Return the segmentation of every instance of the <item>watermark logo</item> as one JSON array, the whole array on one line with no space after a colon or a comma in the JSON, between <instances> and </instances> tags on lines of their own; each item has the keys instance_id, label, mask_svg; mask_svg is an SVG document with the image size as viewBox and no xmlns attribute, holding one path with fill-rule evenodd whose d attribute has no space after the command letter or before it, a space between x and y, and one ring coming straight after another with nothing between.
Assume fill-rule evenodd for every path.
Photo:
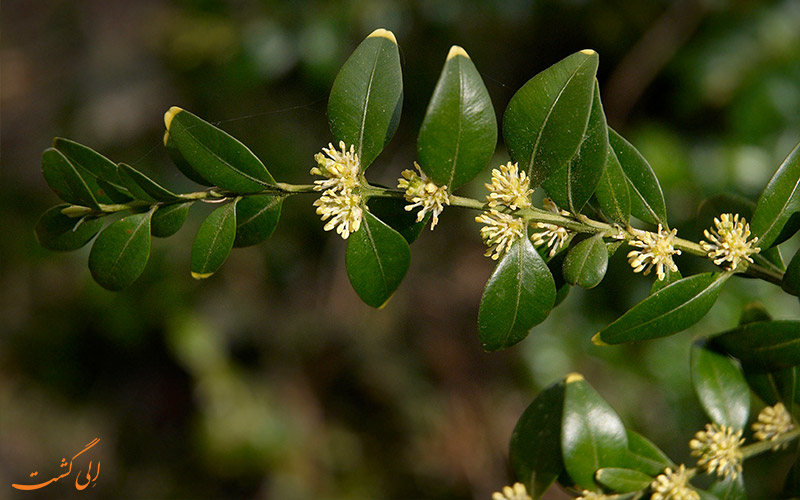
<instances>
[{"instance_id":1,"label":"watermark logo","mask_svg":"<svg viewBox=\"0 0 800 500\"><path fill-rule=\"evenodd\" d=\"M19 490L34 490L43 488L68 476L72 473L74 463L76 459L97 444L101 439L96 438L84 446L85 447L71 458L68 462L66 458L61 459L60 469L66 468L66 471L44 482L33 484L22 484L12 483L12 487ZM75 488L80 491L86 489L90 484L94 487L100 471L100 460L97 461L92 473L94 460L89 459L85 474L84 473L81 464L85 464L85 460L88 455L78 462L78 470L75 479ZM29 474L29 478L35 478L39 475L38 470Z\"/></svg>"}]
</instances>

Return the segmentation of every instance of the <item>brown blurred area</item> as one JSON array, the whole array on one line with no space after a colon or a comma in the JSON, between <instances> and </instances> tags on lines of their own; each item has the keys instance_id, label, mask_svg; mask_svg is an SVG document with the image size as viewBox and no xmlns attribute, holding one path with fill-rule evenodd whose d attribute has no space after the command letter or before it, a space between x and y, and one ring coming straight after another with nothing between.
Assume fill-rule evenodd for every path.
<instances>
[{"instance_id":1,"label":"brown blurred area","mask_svg":"<svg viewBox=\"0 0 800 500\"><path fill-rule=\"evenodd\" d=\"M606 281L594 291L577 290L518 346L500 353L483 353L476 336L477 307L493 262L485 257L472 212L446 209L435 232L426 230L412 248L412 269L386 308L376 311L361 303L346 279L343 241L324 231L307 196L287 199L276 235L260 246L235 250L218 274L200 283L189 276L189 248L205 208L199 207L176 237L155 241L146 272L129 290L108 293L93 282L86 267L87 249L62 255L39 248L31 231L40 213L59 202L40 175L40 156L55 136L70 138L143 170L174 189L196 190L171 164L162 146L163 112L176 104L223 128L249 146L281 182L307 183L314 154L330 140L325 114L327 93L339 67L363 37L379 26L394 30L401 48L406 92L399 132L369 172L371 181L390 185L415 158L415 137L449 46L462 45L482 72L500 119L510 97L528 78L574 51L590 47L601 53L600 86L616 97L605 111L645 154L662 181L674 226L689 234L696 205L707 195L729 190L754 199L800 134L800 2L684 2L695 17L677 17L666 2L489 0L425 2L156 0L4 1L0 5L0 229L5 233L0 242L0 498L68 498L77 493L99 498L407 499L414 498L487 498L512 480L507 463L507 441L518 417L541 388L573 371L581 371L632 428L644 433L679 460L689 454L685 442L705 423L688 381L688 350L692 336L735 325L741 306L758 297L777 315L797 313L797 303L762 285L733 286L707 318L688 333L640 345L601 349L590 344L589 337L646 294L650 280L630 274L621 255L612 261ZM70 477L33 493L13 490L9 484L58 473L60 458L72 456L96 436L101 440L91 451L103 463L95 488L75 493ZM480 198L489 169L463 191ZM501 143L492 166L508 160ZM545 498L568 498L554 487ZM768 477L752 488L773 489Z\"/></svg>"}]
</instances>

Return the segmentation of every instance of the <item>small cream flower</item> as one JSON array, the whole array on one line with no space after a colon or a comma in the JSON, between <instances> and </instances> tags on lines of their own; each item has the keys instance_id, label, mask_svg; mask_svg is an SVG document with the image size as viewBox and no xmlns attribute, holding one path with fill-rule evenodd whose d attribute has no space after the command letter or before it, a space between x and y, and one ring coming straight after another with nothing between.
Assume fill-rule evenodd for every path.
<instances>
[{"instance_id":1,"label":"small cream flower","mask_svg":"<svg viewBox=\"0 0 800 500\"><path fill-rule=\"evenodd\" d=\"M668 467L665 469L664 473L657 476L649 487L654 491L651 496L651 500L699 500L699 494L689 486L688 480L690 476L682 463L675 471Z\"/></svg>"},{"instance_id":2,"label":"small cream flower","mask_svg":"<svg viewBox=\"0 0 800 500\"><path fill-rule=\"evenodd\" d=\"M755 438L760 441L774 441L794 428L790 414L782 403L779 402L775 405L766 407L759 413L757 421L752 426ZM788 441L773 447L773 451L777 451L788 446Z\"/></svg>"},{"instance_id":3,"label":"small cream flower","mask_svg":"<svg viewBox=\"0 0 800 500\"><path fill-rule=\"evenodd\" d=\"M492 496L492 500L532 500L525 486L521 483L517 482L512 486L504 486L502 492L495 492Z\"/></svg>"},{"instance_id":4,"label":"small cream flower","mask_svg":"<svg viewBox=\"0 0 800 500\"><path fill-rule=\"evenodd\" d=\"M362 219L363 213L361 206L361 198L358 194L354 194L350 192L342 194L332 189L328 189L312 204L317 207L316 213L322 216L321 220L331 219L324 227L324 231L329 231L335 228L337 233L344 239L348 238L350 234L356 232L360 227Z\"/></svg>"},{"instance_id":5,"label":"small cream flower","mask_svg":"<svg viewBox=\"0 0 800 500\"><path fill-rule=\"evenodd\" d=\"M317 153L314 158L318 166L311 169L310 174L326 177L322 180L316 180L314 189L320 191L332 189L345 194L350 193L359 183L360 162L353 145L347 150L344 142L340 140L339 145L341 152L335 149L331 143L327 148L323 148L323 153Z\"/></svg>"},{"instance_id":6,"label":"small cream flower","mask_svg":"<svg viewBox=\"0 0 800 500\"><path fill-rule=\"evenodd\" d=\"M713 259L714 264L720 265L727 261L726 269L731 271L735 270L743 259L753 263L751 255L759 252L760 248L755 246L758 240L757 236L747 241L750 234L749 225L744 218L740 218L739 214L733 215L727 212L714 219L715 228L703 231L705 236L711 242L701 241L700 245L707 253L709 258Z\"/></svg>"},{"instance_id":7,"label":"small cream flower","mask_svg":"<svg viewBox=\"0 0 800 500\"><path fill-rule=\"evenodd\" d=\"M423 207L417 214L417 222L422 221L428 212L432 213L431 231L432 231L438 222L438 216L443 210L445 205L450 205L450 196L447 190L447 186L438 186L425 175L418 164L414 162L415 168L419 171L420 175L409 169L402 171L402 177L398 181L398 188L405 190L404 198L412 204L406 206L405 210L410 211L417 207Z\"/></svg>"},{"instance_id":8,"label":"small cream flower","mask_svg":"<svg viewBox=\"0 0 800 500\"><path fill-rule=\"evenodd\" d=\"M716 473L717 476L725 478L730 477L735 478L742 472L742 454L740 446L744 441L742 437L743 430L734 431L731 427L714 424L707 424L704 430L698 431L688 445L692 450L691 455L698 457L697 465L710 473Z\"/></svg>"},{"instance_id":9,"label":"small cream flower","mask_svg":"<svg viewBox=\"0 0 800 500\"><path fill-rule=\"evenodd\" d=\"M545 231L536 232L530 236L535 246L545 245L550 249L549 256L552 257L568 242L570 235L569 231L564 227L554 224L539 222L534 224L534 228L541 229ZM559 209L555 203L549 198L543 199L543 205L545 209L553 213L565 216L570 216L569 212Z\"/></svg>"},{"instance_id":10,"label":"small cream flower","mask_svg":"<svg viewBox=\"0 0 800 500\"><path fill-rule=\"evenodd\" d=\"M525 226L523 220L493 209L475 218L476 222L486 224L480 231L485 244L490 248L486 251L485 256L490 256L494 260L498 260L503 254L509 250L514 242L523 236Z\"/></svg>"},{"instance_id":11,"label":"small cream flower","mask_svg":"<svg viewBox=\"0 0 800 500\"><path fill-rule=\"evenodd\" d=\"M595 492L586 490L583 490L581 496L576 498L575 500L611 500L616 499L619 495L606 495L602 493Z\"/></svg>"},{"instance_id":12,"label":"small cream flower","mask_svg":"<svg viewBox=\"0 0 800 500\"><path fill-rule=\"evenodd\" d=\"M534 191L529 188L530 180L524 171L520 173L517 163L508 162L507 164L492 170L491 184L484 184L490 193L486 198L489 207L493 208L499 205L503 205L513 210L528 208L531 206L530 196Z\"/></svg>"},{"instance_id":13,"label":"small cream flower","mask_svg":"<svg viewBox=\"0 0 800 500\"><path fill-rule=\"evenodd\" d=\"M673 261L672 256L681 254L680 250L674 249L673 244L678 230L665 231L659 223L657 233L653 233L634 229L632 231L636 239L628 241L628 245L640 248L642 250L632 250L627 255L629 263L635 272L642 272L646 276L654 266L659 280L665 280L665 268L669 268L674 272L678 272L678 267Z\"/></svg>"}]
</instances>

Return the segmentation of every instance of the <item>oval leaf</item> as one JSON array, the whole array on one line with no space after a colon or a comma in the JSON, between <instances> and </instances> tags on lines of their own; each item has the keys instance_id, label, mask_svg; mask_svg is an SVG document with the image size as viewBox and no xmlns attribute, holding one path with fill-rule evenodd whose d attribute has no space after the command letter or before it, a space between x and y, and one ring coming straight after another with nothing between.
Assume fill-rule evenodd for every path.
<instances>
[{"instance_id":1,"label":"oval leaf","mask_svg":"<svg viewBox=\"0 0 800 500\"><path fill-rule=\"evenodd\" d=\"M638 491L647 488L654 479L650 476L637 470L609 467L611 468L603 468L598 470L595 476L598 483L616 492L624 493Z\"/></svg>"},{"instance_id":2,"label":"oval leaf","mask_svg":"<svg viewBox=\"0 0 800 500\"><path fill-rule=\"evenodd\" d=\"M418 136L417 151L422 170L438 185L446 185L451 192L471 180L486 167L494 152L497 140L497 124L494 110L488 92L480 75L468 55L461 47L452 46L430 102Z\"/></svg>"},{"instance_id":3,"label":"oval leaf","mask_svg":"<svg viewBox=\"0 0 800 500\"><path fill-rule=\"evenodd\" d=\"M733 478L728 478L720 480L715 480L710 487L708 491L714 495L720 500L747 500L747 495L744 483L743 476L740 474Z\"/></svg>"},{"instance_id":4,"label":"oval leaf","mask_svg":"<svg viewBox=\"0 0 800 500\"><path fill-rule=\"evenodd\" d=\"M384 305L396 290L404 277L410 265L410 249L407 241L396 231L375 217L368 211L364 209L361 227L348 238L346 253L346 269L351 284L358 295L368 305L378 308Z\"/></svg>"},{"instance_id":5,"label":"oval leaf","mask_svg":"<svg viewBox=\"0 0 800 500\"><path fill-rule=\"evenodd\" d=\"M63 214L62 210L70 205L63 204L48 209L39 219L35 228L35 235L38 242L41 246L50 250L61 251L71 251L81 248L99 232L103 224L103 219L72 218Z\"/></svg>"},{"instance_id":6,"label":"oval leaf","mask_svg":"<svg viewBox=\"0 0 800 500\"><path fill-rule=\"evenodd\" d=\"M627 225L630 219L631 207L631 198L627 178L614 151L609 146L604 170L600 180L596 188L595 194L603 212L609 219L623 225Z\"/></svg>"},{"instance_id":7,"label":"oval leaf","mask_svg":"<svg viewBox=\"0 0 800 500\"><path fill-rule=\"evenodd\" d=\"M160 185L141 172L126 164L122 163L118 165L120 182L138 199L145 200L166 201L166 202L178 200L180 197Z\"/></svg>"},{"instance_id":8,"label":"oval leaf","mask_svg":"<svg viewBox=\"0 0 800 500\"><path fill-rule=\"evenodd\" d=\"M655 476L662 472L664 468L676 466L667 455L653 443L643 436L635 432L628 429L627 431L628 445L629 449L624 461L625 468L637 470L651 476Z\"/></svg>"},{"instance_id":9,"label":"oval leaf","mask_svg":"<svg viewBox=\"0 0 800 500\"><path fill-rule=\"evenodd\" d=\"M236 225L236 207L238 200L228 203L214 210L201 224L195 237L192 247L190 264L192 277L196 279L206 279L215 273L224 263L231 251L235 239Z\"/></svg>"},{"instance_id":10,"label":"oval leaf","mask_svg":"<svg viewBox=\"0 0 800 500\"><path fill-rule=\"evenodd\" d=\"M712 342L714 347L739 359L745 367L755 368L768 371L774 371L800 365L800 321L792 320L776 320L753 322L743 325L713 337Z\"/></svg>"},{"instance_id":11,"label":"oval leaf","mask_svg":"<svg viewBox=\"0 0 800 500\"><path fill-rule=\"evenodd\" d=\"M98 189L96 183L90 183L72 163L61 153L55 149L49 148L42 153L42 174L49 187L63 200L69 203L99 210L99 205L95 195Z\"/></svg>"},{"instance_id":12,"label":"oval leaf","mask_svg":"<svg viewBox=\"0 0 800 500\"><path fill-rule=\"evenodd\" d=\"M168 131L164 132L163 142L169 156L173 163L178 169L182 173L188 178L201 185L212 186L213 184L201 176L182 155L174 139L170 135Z\"/></svg>"},{"instance_id":13,"label":"oval leaf","mask_svg":"<svg viewBox=\"0 0 800 500\"><path fill-rule=\"evenodd\" d=\"M800 144L798 144L788 156L770 180L758 200L750 227L753 235L759 238L758 244L762 248L769 248L776 240L791 217L800 210Z\"/></svg>"},{"instance_id":14,"label":"oval leaf","mask_svg":"<svg viewBox=\"0 0 800 500\"><path fill-rule=\"evenodd\" d=\"M683 277L679 270L677 271L672 271L668 266L665 270L665 278L662 280L654 280L653 284L650 290L650 294L653 294L665 287L683 278Z\"/></svg>"},{"instance_id":15,"label":"oval leaf","mask_svg":"<svg viewBox=\"0 0 800 500\"><path fill-rule=\"evenodd\" d=\"M123 203L131 200L130 194L121 183L116 170L116 164L104 156L90 148L73 141L61 138L55 138L53 142L54 148L66 156L72 164L79 168L83 176L99 187L99 191L96 191L96 197L100 203Z\"/></svg>"},{"instance_id":16,"label":"oval leaf","mask_svg":"<svg viewBox=\"0 0 800 500\"><path fill-rule=\"evenodd\" d=\"M509 461L517 479L525 484L532 499L539 499L564 469L561 451L561 428L565 383L561 381L548 387L540 393L522 414L515 427L511 437L509 456Z\"/></svg>"},{"instance_id":17,"label":"oval leaf","mask_svg":"<svg viewBox=\"0 0 800 500\"><path fill-rule=\"evenodd\" d=\"M587 289L597 286L602 280L607 270L608 258L608 253L606 245L603 241L602 236L598 235L584 240L570 249L564 261L564 278L569 283Z\"/></svg>"},{"instance_id":18,"label":"oval leaf","mask_svg":"<svg viewBox=\"0 0 800 500\"><path fill-rule=\"evenodd\" d=\"M784 291L793 295L800 296L800 249L795 254L787 267L783 277L781 285Z\"/></svg>"},{"instance_id":19,"label":"oval leaf","mask_svg":"<svg viewBox=\"0 0 800 500\"><path fill-rule=\"evenodd\" d=\"M182 227L186 220L190 209L194 202L181 203L159 206L153 215L151 222L151 234L156 237L165 238L173 235Z\"/></svg>"},{"instance_id":20,"label":"oval leaf","mask_svg":"<svg viewBox=\"0 0 800 500\"><path fill-rule=\"evenodd\" d=\"M362 170L367 168L383 149L395 132L400 118L403 94L401 69L397 42L392 32L382 29L376 29L358 46L339 71L333 85L328 102L328 116L331 130L336 143L343 140L348 148L354 144L362 166Z\"/></svg>"},{"instance_id":21,"label":"oval leaf","mask_svg":"<svg viewBox=\"0 0 800 500\"><path fill-rule=\"evenodd\" d=\"M661 224L664 228L668 228L666 207L662 190L658 180L648 162L634 146L612 129L609 129L609 143L617 158L627 179L631 197L631 213L643 221L653 224Z\"/></svg>"},{"instance_id":22,"label":"oval leaf","mask_svg":"<svg viewBox=\"0 0 800 500\"><path fill-rule=\"evenodd\" d=\"M533 77L513 96L505 112L503 120L503 135L512 160L518 162L520 170L525 171L531 179L532 186L539 185L553 173L565 167L567 163L575 154L583 141L589 119L593 99L595 76L598 64L598 54L591 50L585 50L571 55Z\"/></svg>"},{"instance_id":23,"label":"oval leaf","mask_svg":"<svg viewBox=\"0 0 800 500\"><path fill-rule=\"evenodd\" d=\"M116 221L104 229L95 240L89 255L88 266L95 281L106 289L114 291L125 288L134 282L145 269L150 250L150 224L152 212L130 215Z\"/></svg>"},{"instance_id":24,"label":"oval leaf","mask_svg":"<svg viewBox=\"0 0 800 500\"><path fill-rule=\"evenodd\" d=\"M749 415L750 401L750 392L746 381L739 367L727 356L709 350L699 345L694 345L691 352L691 377L694 388L702 407L713 423L730 427L736 430L744 429Z\"/></svg>"},{"instance_id":25,"label":"oval leaf","mask_svg":"<svg viewBox=\"0 0 800 500\"><path fill-rule=\"evenodd\" d=\"M480 302L478 322L480 340L484 350L493 351L506 348L524 339L532 327L542 322L554 306L556 291L554 280L547 266L526 235L517 240L502 258L489 279Z\"/></svg>"},{"instance_id":26,"label":"oval leaf","mask_svg":"<svg viewBox=\"0 0 800 500\"><path fill-rule=\"evenodd\" d=\"M627 434L621 419L605 400L578 374L571 374L566 378L566 382L561 437L561 446L565 468L571 479L581 488L594 491L599 489L594 480L595 474L598 469L609 467L624 467L624 458L628 450Z\"/></svg>"},{"instance_id":27,"label":"oval leaf","mask_svg":"<svg viewBox=\"0 0 800 500\"><path fill-rule=\"evenodd\" d=\"M253 193L263 191L265 186L273 185L275 181L262 162L242 143L227 133L183 109L174 106L166 112L164 119L168 134L174 140L182 155L202 177L222 188L239 193Z\"/></svg>"},{"instance_id":28,"label":"oval leaf","mask_svg":"<svg viewBox=\"0 0 800 500\"><path fill-rule=\"evenodd\" d=\"M275 230L281 213L282 197L270 195L256 195L242 198L236 205L236 233L234 243L234 247L243 247L258 244L269 238Z\"/></svg>"},{"instance_id":29,"label":"oval leaf","mask_svg":"<svg viewBox=\"0 0 800 500\"><path fill-rule=\"evenodd\" d=\"M546 190L549 197L555 201L557 205L569 208L572 213L579 213L592 196L603 174L609 146L608 131L605 117L600 98L599 87L595 79L594 96L585 137L574 157L568 161L566 167L556 172L544 182L543 186Z\"/></svg>"},{"instance_id":30,"label":"oval leaf","mask_svg":"<svg viewBox=\"0 0 800 500\"><path fill-rule=\"evenodd\" d=\"M679 332L698 322L715 303L724 282L730 277L730 273L704 273L684 278L669 285L649 296L592 338L596 344L614 344L652 339Z\"/></svg>"},{"instance_id":31,"label":"oval leaf","mask_svg":"<svg viewBox=\"0 0 800 500\"><path fill-rule=\"evenodd\" d=\"M407 203L404 199L398 198L393 198L371 197L367 203L369 211L379 219L403 236L410 245L418 238L431 216L429 213L422 221L417 221L417 213L412 211L405 210Z\"/></svg>"}]
</instances>

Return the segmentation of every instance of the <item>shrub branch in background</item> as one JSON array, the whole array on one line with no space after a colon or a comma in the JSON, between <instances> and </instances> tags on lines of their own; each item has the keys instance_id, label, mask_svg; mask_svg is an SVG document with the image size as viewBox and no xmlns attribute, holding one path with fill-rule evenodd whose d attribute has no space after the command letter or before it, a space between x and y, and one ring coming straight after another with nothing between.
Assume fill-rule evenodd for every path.
<instances>
[{"instance_id":1,"label":"shrub branch in background","mask_svg":"<svg viewBox=\"0 0 800 500\"><path fill-rule=\"evenodd\" d=\"M187 111L174 106L165 115L164 144L180 172L204 188L176 194L128 164L114 162L83 145L59 137L42 155L42 172L47 183L64 203L44 212L34 230L42 247L60 251L75 250L94 240L87 264L97 284L116 291L133 283L146 267L152 237L170 237L182 227L193 204L218 204L199 227L191 249L191 276L203 280L218 271L233 248L257 244L269 238L277 226L284 198L309 193L326 229L346 240L346 272L355 291L367 305L381 308L401 285L411 259L410 247L427 224L433 231L443 211L458 208L478 211L476 231L487 245L486 256L498 261L480 300L477 333L485 351L503 350L523 340L574 287L593 288L605 277L609 257L625 245L632 272L655 276L650 295L591 338L599 346L640 341L676 334L696 323L709 311L731 277L745 276L769 282L796 296L800 291L800 253L785 267L778 247L800 228L800 146L792 150L752 206L724 196L715 198L702 241L683 240L669 223L662 187L647 161L631 143L607 126L596 78L598 55L590 49L575 53L533 77L512 98L503 115L502 133L511 161L492 170L484 200L454 194L487 167L497 147L496 114L480 74L464 49L454 46L448 54L417 137L417 163L400 173L396 189L370 184L365 174L397 129L402 107L403 85L397 41L391 32L378 28L357 47L334 80L327 111L333 139L314 159L313 184L295 185L276 181L263 162L236 138ZM538 498L555 481L582 499L745 499L744 461L754 455L787 448L800 434L796 426L800 359L800 320L772 320L764 308L744 310L739 327L709 336L692 347L691 379L710 423L686 442L696 465L676 464L645 437L625 427L618 415L580 374L573 373L542 391L521 416L511 438L510 461L518 482L493 495L496 500ZM683 277L672 256L690 254L718 269ZM752 392L766 404L748 429ZM700 474L713 477L710 487L700 490L691 481ZM531 196L539 187L547 193L542 208L534 207ZM786 495L800 494L796 480L786 481ZM788 476L800 474L797 461Z\"/></svg>"}]
</instances>

